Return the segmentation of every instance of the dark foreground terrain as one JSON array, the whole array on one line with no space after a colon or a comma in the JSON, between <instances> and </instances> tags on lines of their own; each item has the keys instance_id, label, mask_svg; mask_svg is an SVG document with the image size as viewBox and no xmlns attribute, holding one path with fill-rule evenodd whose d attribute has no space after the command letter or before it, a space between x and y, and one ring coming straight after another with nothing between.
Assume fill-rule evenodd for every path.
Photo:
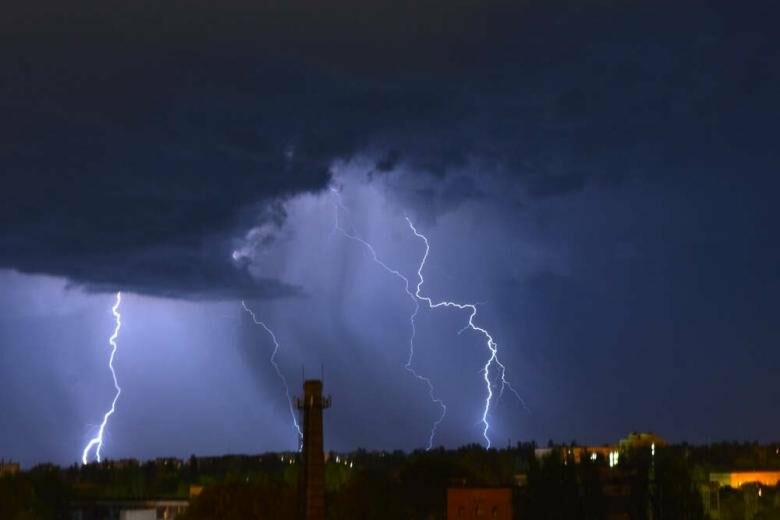
<instances>
[{"instance_id":1,"label":"dark foreground terrain","mask_svg":"<svg viewBox=\"0 0 780 520\"><path fill-rule=\"evenodd\" d=\"M508 449L488 450L472 445L455 450L438 449L427 452L355 452L347 454L328 454L326 468L327 517L334 519L446 519L448 488L492 487L511 488L513 518L529 519L667 518L672 519L701 519L718 517L722 520L780 519L780 492L777 487L750 482L735 489L729 486L712 487L711 476L717 472L780 469L780 446L730 443L703 446L622 446L617 465L602 453L572 444L541 449L534 444L521 444ZM283 519L296 517L298 470L297 453L272 453L252 456L192 457L188 460L165 459L143 462L124 460L64 468L46 465L0 475L0 517L4 520L73 518L77 509L105 501L162 499L190 501L187 511L176 518L183 520L218 519Z\"/></svg>"}]
</instances>

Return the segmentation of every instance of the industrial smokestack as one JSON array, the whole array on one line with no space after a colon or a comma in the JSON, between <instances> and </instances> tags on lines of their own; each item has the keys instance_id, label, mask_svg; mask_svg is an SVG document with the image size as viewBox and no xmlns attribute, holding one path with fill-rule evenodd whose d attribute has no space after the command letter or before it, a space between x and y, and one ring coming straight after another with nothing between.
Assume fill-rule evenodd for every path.
<instances>
[{"instance_id":1,"label":"industrial smokestack","mask_svg":"<svg viewBox=\"0 0 780 520\"><path fill-rule=\"evenodd\" d=\"M302 398L297 399L297 408L301 410L303 429L302 462L299 477L299 520L325 520L325 503L323 431L323 422L322 411L331 406L331 398L322 396L323 384L321 380L306 380L304 384L304 393Z\"/></svg>"}]
</instances>

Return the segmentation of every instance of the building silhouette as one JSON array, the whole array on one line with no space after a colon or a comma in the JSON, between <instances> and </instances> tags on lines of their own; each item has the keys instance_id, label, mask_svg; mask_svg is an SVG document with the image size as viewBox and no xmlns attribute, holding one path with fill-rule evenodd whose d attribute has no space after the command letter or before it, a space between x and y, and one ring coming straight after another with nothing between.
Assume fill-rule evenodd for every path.
<instances>
[{"instance_id":1,"label":"building silhouette","mask_svg":"<svg viewBox=\"0 0 780 520\"><path fill-rule=\"evenodd\" d=\"M512 488L478 488L463 487L459 488L447 488L447 519L458 520L469 520L474 519L509 520L513 519Z\"/></svg>"},{"instance_id":2,"label":"building silhouette","mask_svg":"<svg viewBox=\"0 0 780 520\"><path fill-rule=\"evenodd\" d=\"M323 384L321 380L305 380L303 397L297 399L297 408L302 411L303 435L301 455L302 462L299 477L299 520L325 520L325 500L323 432L322 410L331 406L331 398L322 396Z\"/></svg>"},{"instance_id":3,"label":"building silhouette","mask_svg":"<svg viewBox=\"0 0 780 520\"><path fill-rule=\"evenodd\" d=\"M7 475L14 475L20 472L20 464L9 460L0 459L0 477Z\"/></svg>"}]
</instances>

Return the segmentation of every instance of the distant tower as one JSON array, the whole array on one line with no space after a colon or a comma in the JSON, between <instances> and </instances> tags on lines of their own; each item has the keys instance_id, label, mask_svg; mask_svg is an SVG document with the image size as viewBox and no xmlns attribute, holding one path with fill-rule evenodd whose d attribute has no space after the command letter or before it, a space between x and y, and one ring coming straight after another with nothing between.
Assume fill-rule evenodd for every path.
<instances>
[{"instance_id":1,"label":"distant tower","mask_svg":"<svg viewBox=\"0 0 780 520\"><path fill-rule=\"evenodd\" d=\"M323 385L322 380L306 380L304 384L304 397L297 399L297 408L302 411L303 434L302 449L302 462L299 477L299 519L304 520L324 520L325 515L324 492L325 494L324 477L323 423L322 410L331 407L331 396L323 397L322 393Z\"/></svg>"}]
</instances>

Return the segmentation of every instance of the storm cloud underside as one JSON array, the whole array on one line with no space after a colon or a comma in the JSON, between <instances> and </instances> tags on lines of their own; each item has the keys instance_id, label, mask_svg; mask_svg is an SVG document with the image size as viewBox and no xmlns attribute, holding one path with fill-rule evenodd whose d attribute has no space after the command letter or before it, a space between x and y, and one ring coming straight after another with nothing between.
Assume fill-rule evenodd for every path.
<instances>
[{"instance_id":1,"label":"storm cloud underside","mask_svg":"<svg viewBox=\"0 0 780 520\"><path fill-rule=\"evenodd\" d=\"M745 128L768 121L778 80L768 39L771 28L761 16L761 2L751 14L727 4L682 7L664 3L620 7L612 3L533 2L514 5L496 2L442 9L435 3L404 9L381 3L368 6L338 3L316 17L307 1L259 5L237 2L216 12L199 3L106 7L82 1L65 8L44 2L31 7L13 6L1 22L6 41L0 51L2 167L6 197L0 213L0 265L24 272L60 275L93 291L122 289L141 293L190 298L292 295L302 290L273 279L252 280L242 268L229 261L230 242L273 211L273 205L299 193L322 190L329 182L333 161L372 156L374 176L402 168L413 178L397 182L397 194L413 210L441 213L470 198L497 190L518 203L580 191L589 183L610 184L634 177L704 176L703 170L737 165L767 144L769 137Z\"/></svg>"},{"instance_id":2,"label":"storm cloud underside","mask_svg":"<svg viewBox=\"0 0 780 520\"><path fill-rule=\"evenodd\" d=\"M426 267L426 295L480 302L479 315L502 346L502 359L533 415L505 399L497 404L492 423L497 446L506 438L607 443L633 429L652 429L674 441L731 438L771 440L779 427L774 379L780 365L777 346L778 240L776 114L780 112L780 63L771 2L481 2L477 5L436 2L400 7L394 2L335 2L326 11L310 2L223 2L219 11L200 1L113 6L92 1L44 2L8 7L0 20L0 188L0 451L26 462L72 461L111 386L105 376L105 340L111 332L110 293L123 290L123 343L116 362L123 381L122 412L113 418L106 457L295 449L287 402L268 359L272 346L239 306L244 298L284 344L277 361L295 389L302 364L311 375L323 364L334 405L325 418L330 448L420 448L438 411L404 373L410 301L359 249L334 236L329 185L342 190L353 221L386 261L413 278L418 247L402 219L408 214L436 246ZM449 408L436 440L448 446L481 441L478 420L484 393L477 371L485 361L478 340L453 333L464 325L455 317L421 313L414 366L431 378ZM367 420L379 402L383 412Z\"/></svg>"}]
</instances>

